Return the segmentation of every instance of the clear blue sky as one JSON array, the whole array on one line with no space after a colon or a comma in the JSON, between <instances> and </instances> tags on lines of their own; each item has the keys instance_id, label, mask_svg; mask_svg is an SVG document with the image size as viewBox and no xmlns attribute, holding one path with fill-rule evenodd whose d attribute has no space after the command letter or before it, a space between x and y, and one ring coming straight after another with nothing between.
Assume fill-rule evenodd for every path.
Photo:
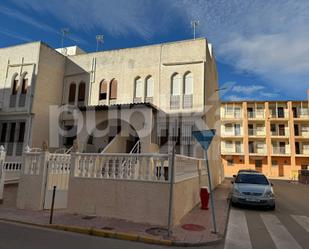
<instances>
[{"instance_id":1,"label":"clear blue sky","mask_svg":"<svg viewBox=\"0 0 309 249\"><path fill-rule=\"evenodd\" d=\"M155 0L75 0L0 0L0 47L4 47L27 42L41 40L53 47L60 47L61 41L59 30L63 27L67 27L71 30L70 39L65 41L65 45L77 45L88 52L96 50L95 34L104 34L105 38L103 49L106 50L165 42L192 38L191 19L198 19L200 23L197 32L197 37L206 37L213 44L218 66L220 86L229 89L222 92L223 100L261 99L306 99L306 90L309 86L309 0Z\"/></svg>"}]
</instances>

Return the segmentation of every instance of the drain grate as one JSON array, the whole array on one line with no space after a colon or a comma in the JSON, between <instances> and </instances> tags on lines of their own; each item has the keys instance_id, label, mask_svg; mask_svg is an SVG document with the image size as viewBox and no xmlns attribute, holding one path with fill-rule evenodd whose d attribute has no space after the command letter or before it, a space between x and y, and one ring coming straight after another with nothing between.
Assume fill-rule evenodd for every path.
<instances>
[{"instance_id":1,"label":"drain grate","mask_svg":"<svg viewBox=\"0 0 309 249\"><path fill-rule=\"evenodd\" d=\"M146 230L146 234L147 233L151 235L158 236L167 236L168 234L168 230L166 228L154 227L152 228L150 228Z\"/></svg>"},{"instance_id":2,"label":"drain grate","mask_svg":"<svg viewBox=\"0 0 309 249\"><path fill-rule=\"evenodd\" d=\"M96 218L96 216L83 216L82 219L89 220Z\"/></svg>"},{"instance_id":3,"label":"drain grate","mask_svg":"<svg viewBox=\"0 0 309 249\"><path fill-rule=\"evenodd\" d=\"M181 229L192 231L202 231L206 229L205 227L200 225L194 224L185 224L181 226L183 228Z\"/></svg>"}]
</instances>

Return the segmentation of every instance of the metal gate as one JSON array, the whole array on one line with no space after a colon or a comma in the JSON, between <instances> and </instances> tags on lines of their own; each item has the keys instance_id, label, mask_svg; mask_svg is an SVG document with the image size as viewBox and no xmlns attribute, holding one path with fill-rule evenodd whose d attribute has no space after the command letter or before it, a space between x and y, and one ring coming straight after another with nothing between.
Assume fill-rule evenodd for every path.
<instances>
[{"instance_id":1,"label":"metal gate","mask_svg":"<svg viewBox=\"0 0 309 249\"><path fill-rule=\"evenodd\" d=\"M54 186L56 186L56 190L54 206L55 209L63 209L67 207L68 185L69 181L70 167L71 156L68 154L49 154L48 167L46 178L45 196L44 203L44 209L50 209L51 207L53 191Z\"/></svg>"}]
</instances>

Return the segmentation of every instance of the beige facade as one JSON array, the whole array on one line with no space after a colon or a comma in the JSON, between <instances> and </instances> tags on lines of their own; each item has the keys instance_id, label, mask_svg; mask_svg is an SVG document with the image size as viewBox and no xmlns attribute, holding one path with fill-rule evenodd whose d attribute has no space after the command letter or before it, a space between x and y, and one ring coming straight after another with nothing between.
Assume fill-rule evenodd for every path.
<instances>
[{"instance_id":1,"label":"beige facade","mask_svg":"<svg viewBox=\"0 0 309 249\"><path fill-rule=\"evenodd\" d=\"M0 48L0 144L4 146L7 152L6 161L20 161L22 152L26 144L35 147L41 147L43 141L48 141L49 137L48 128L49 130L49 105L58 105L61 101L64 69L65 63L65 57L46 45L40 42L35 42L22 45L5 48Z\"/></svg>"},{"instance_id":2,"label":"beige facade","mask_svg":"<svg viewBox=\"0 0 309 249\"><path fill-rule=\"evenodd\" d=\"M221 157L225 172L225 176L231 176L237 173L241 169L255 169L262 172L270 177L279 177L292 179L296 178L298 170L308 168L309 164L309 90L308 93L308 100L304 101L275 101L267 102L259 101L237 102L223 102L221 105Z\"/></svg>"},{"instance_id":3,"label":"beige facade","mask_svg":"<svg viewBox=\"0 0 309 249\"><path fill-rule=\"evenodd\" d=\"M177 153L192 156L202 156L202 150L191 136L192 129L216 128L219 132L219 115L217 111L220 104L217 88L217 72L215 59L211 46L206 39L198 39L147 46L91 53L87 53L76 47L55 50L40 42L32 43L0 49L0 72L2 97L0 105L0 144L4 145L8 153L7 160L12 161L20 161L23 148L27 145L33 148L42 146L43 141L48 141L51 148L71 147L75 138L83 152L102 152L112 139L114 145L108 149L117 148L111 152L128 152L128 146L115 146L125 142L123 136L131 139L131 148L134 140L130 134L119 133L119 126L134 128L133 132L138 134L138 138L142 143L142 152L166 152L163 145L169 138L174 127L174 120L177 119ZM89 108L95 110L94 129L98 126L103 126L107 119L114 119L108 123L109 135L93 139L93 131L83 123L77 124L69 113L64 113L60 116L61 126L70 131L63 137L58 138L51 120L58 120L58 116L50 116L50 106L63 106L67 104L75 106L77 112L81 112L85 120L90 119L86 115ZM218 162L219 148L219 137L216 137L210 151L210 157L213 162ZM148 136L139 136L142 128L149 132ZM127 119L122 123L118 122L124 115ZM132 126L133 119L138 125Z\"/></svg>"}]
</instances>

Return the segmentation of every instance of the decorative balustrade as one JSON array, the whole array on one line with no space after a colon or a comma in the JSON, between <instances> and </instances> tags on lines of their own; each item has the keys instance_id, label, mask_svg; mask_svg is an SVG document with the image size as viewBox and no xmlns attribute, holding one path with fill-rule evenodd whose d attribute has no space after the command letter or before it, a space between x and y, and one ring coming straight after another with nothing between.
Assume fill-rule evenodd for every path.
<instances>
[{"instance_id":1,"label":"decorative balustrade","mask_svg":"<svg viewBox=\"0 0 309 249\"><path fill-rule=\"evenodd\" d=\"M72 159L75 166L74 173L75 177L93 178L138 180L155 181L168 181L168 168L170 156L166 154L133 154L111 153L100 154L84 153L74 153L75 159Z\"/></svg>"},{"instance_id":2,"label":"decorative balustrade","mask_svg":"<svg viewBox=\"0 0 309 249\"><path fill-rule=\"evenodd\" d=\"M23 174L28 175L39 175L40 173L40 168L42 157L42 152L25 152L24 155L24 163Z\"/></svg>"},{"instance_id":3,"label":"decorative balustrade","mask_svg":"<svg viewBox=\"0 0 309 249\"><path fill-rule=\"evenodd\" d=\"M186 178L195 177L199 175L199 170L201 170L201 173L206 173L206 171L204 167L202 167L202 164L206 161L203 159L195 158L182 155L175 155L175 180L178 181L186 179Z\"/></svg>"}]
</instances>

